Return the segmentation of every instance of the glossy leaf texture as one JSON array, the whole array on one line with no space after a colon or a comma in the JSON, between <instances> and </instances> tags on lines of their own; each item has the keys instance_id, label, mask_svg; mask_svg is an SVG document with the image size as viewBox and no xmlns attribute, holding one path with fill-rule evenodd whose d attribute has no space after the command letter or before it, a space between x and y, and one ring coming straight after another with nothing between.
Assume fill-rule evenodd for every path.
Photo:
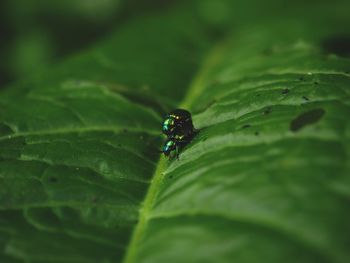
<instances>
[{"instance_id":1,"label":"glossy leaf texture","mask_svg":"<svg viewBox=\"0 0 350 263\"><path fill-rule=\"evenodd\" d=\"M331 32L325 27L315 32L306 27L295 33L285 31L286 24L262 26L250 27L214 49L202 71L182 104L194 112L194 123L201 131L180 156L180 161L174 161L161 173L157 174L144 207L144 217L135 234L127 262L348 262L349 258L350 182L349 174L350 132L349 116L350 112L350 59L325 52L321 45Z\"/></svg>"},{"instance_id":2,"label":"glossy leaf texture","mask_svg":"<svg viewBox=\"0 0 350 263\"><path fill-rule=\"evenodd\" d=\"M270 18L263 23L246 22L246 26L239 26L231 33L231 20L213 21L202 8L196 13L185 5L157 15L140 17L127 23L105 42L59 65L54 69L8 88L0 93L0 262L248 262L347 262L349 258L350 232L348 225L350 218L350 169L349 165L350 133L348 118L350 111L350 61L346 54L328 43L342 30L335 31L333 24ZM159 159L158 150L163 140L160 134L162 114L176 106L192 110L195 127L201 130L191 143L182 150L179 161ZM225 38L212 33L227 30Z\"/></svg>"},{"instance_id":3,"label":"glossy leaf texture","mask_svg":"<svg viewBox=\"0 0 350 263\"><path fill-rule=\"evenodd\" d=\"M99 46L66 61L49 72L35 76L3 91L0 98L0 262L119 262L122 258L139 215L139 207L143 200L159 158L162 114L177 105L192 76L197 69L204 52L209 46L210 38L188 11L178 8L155 16L144 16L130 22ZM196 32L196 37L188 38L189 32Z\"/></svg>"}]
</instances>

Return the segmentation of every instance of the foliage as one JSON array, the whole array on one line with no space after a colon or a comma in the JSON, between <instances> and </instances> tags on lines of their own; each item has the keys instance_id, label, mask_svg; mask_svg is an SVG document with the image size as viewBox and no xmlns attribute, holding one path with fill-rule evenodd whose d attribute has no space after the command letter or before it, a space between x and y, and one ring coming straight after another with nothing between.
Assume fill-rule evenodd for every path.
<instances>
[{"instance_id":1,"label":"foliage","mask_svg":"<svg viewBox=\"0 0 350 263\"><path fill-rule=\"evenodd\" d=\"M339 2L332 11L322 1L317 8L307 4L301 12L298 2L283 15L268 16L270 7L275 6L274 11L284 8L271 1L266 3L267 10L242 4L241 10L253 9L251 15L245 18L234 8L237 3L232 1L195 1L176 5L165 11L132 19L99 45L65 61L46 73L37 74L2 91L0 100L0 262L121 262L195 262L347 262L349 255L349 163L350 62L340 43L346 43L346 28L334 26L346 23L348 17L341 12L347 4ZM182 152L179 161L158 160L161 142L160 129L162 114L176 106L192 110L195 125L201 131ZM325 20L334 15L334 24ZM305 16L312 9L316 15ZM210 9L218 11L217 15L211 14Z\"/></svg>"}]
</instances>

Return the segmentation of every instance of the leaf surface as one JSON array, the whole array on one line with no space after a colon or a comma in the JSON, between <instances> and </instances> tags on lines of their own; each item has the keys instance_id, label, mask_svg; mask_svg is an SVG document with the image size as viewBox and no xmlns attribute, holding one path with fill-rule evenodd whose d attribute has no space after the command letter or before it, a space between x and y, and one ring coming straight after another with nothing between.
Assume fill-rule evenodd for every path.
<instances>
[{"instance_id":1,"label":"leaf surface","mask_svg":"<svg viewBox=\"0 0 350 263\"><path fill-rule=\"evenodd\" d=\"M0 262L121 262L175 262L347 262L349 257L349 203L350 191L349 166L350 60L345 56L339 55L336 48L325 49L324 42L335 34L334 25L318 24L319 20L290 21L267 19L261 24L249 23L233 32L226 28L233 23L228 20L215 23L204 15L194 15L190 6L184 5L158 15L140 17L122 27L109 39L94 48L68 60L45 74L39 74L0 93ZM181 153L179 161L158 160L161 142L160 129L162 114L175 107L190 108L196 126L201 131ZM215 28L228 30L224 39L212 34Z\"/></svg>"}]
</instances>

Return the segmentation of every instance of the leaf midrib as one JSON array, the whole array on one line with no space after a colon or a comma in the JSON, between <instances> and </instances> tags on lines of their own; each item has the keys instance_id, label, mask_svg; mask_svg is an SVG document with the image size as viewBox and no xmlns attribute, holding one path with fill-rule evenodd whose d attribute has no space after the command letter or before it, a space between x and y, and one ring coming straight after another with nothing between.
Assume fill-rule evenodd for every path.
<instances>
[{"instance_id":1,"label":"leaf midrib","mask_svg":"<svg viewBox=\"0 0 350 263\"><path fill-rule=\"evenodd\" d=\"M123 263L131 263L136 261L138 246L145 232L149 220L151 219L150 214L155 202L158 191L162 184L163 183L164 173L167 167L167 160L163 155L159 159L154 175L144 201L140 209L138 222L131 237L131 240L127 248L124 258ZM181 108L190 109L195 99L205 88L206 81L211 69L221 60L228 45L227 46L228 41L226 40L216 44L208 54L198 71L189 87L188 91L183 100L178 107Z\"/></svg>"}]
</instances>

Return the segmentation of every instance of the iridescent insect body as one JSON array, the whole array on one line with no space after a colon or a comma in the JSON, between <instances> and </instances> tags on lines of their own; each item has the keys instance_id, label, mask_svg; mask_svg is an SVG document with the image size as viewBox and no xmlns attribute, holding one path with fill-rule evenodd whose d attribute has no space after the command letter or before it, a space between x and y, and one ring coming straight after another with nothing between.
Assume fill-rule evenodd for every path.
<instances>
[{"instance_id":1,"label":"iridescent insect body","mask_svg":"<svg viewBox=\"0 0 350 263\"><path fill-rule=\"evenodd\" d=\"M172 139L167 139L167 140L164 145L161 152L167 157L169 157L172 152L174 151L176 152L176 156L178 156L178 146L176 141Z\"/></svg>"},{"instance_id":2,"label":"iridescent insect body","mask_svg":"<svg viewBox=\"0 0 350 263\"><path fill-rule=\"evenodd\" d=\"M161 152L166 156L170 158L172 152L175 152L175 155L178 159L179 153L179 149L183 147L189 143L193 138L198 131L194 128L190 112L186 110L181 109L177 109L167 114L163 122L162 131L167 137L166 141Z\"/></svg>"},{"instance_id":3,"label":"iridescent insect body","mask_svg":"<svg viewBox=\"0 0 350 263\"><path fill-rule=\"evenodd\" d=\"M181 134L185 135L185 136L190 134L193 133L194 129L190 112L186 110L181 109L177 109L167 114L163 123L163 133L168 137L172 137L175 135Z\"/></svg>"}]
</instances>

